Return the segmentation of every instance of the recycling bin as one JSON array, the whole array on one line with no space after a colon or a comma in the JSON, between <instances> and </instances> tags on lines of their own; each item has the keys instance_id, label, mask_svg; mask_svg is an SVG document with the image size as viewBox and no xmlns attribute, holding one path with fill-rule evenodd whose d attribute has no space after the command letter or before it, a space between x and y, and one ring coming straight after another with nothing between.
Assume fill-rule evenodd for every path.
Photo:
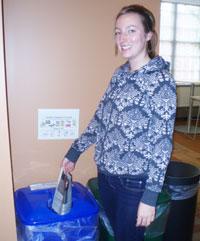
<instances>
[{"instance_id":1,"label":"recycling bin","mask_svg":"<svg viewBox=\"0 0 200 241\"><path fill-rule=\"evenodd\" d=\"M99 241L115 241L113 231L108 219L103 208L101 204L101 200L99 192L98 184L98 180L97 177L95 177L90 179L89 178L87 185L90 191L91 191L98 203L100 208L99 217Z\"/></svg>"},{"instance_id":2,"label":"recycling bin","mask_svg":"<svg viewBox=\"0 0 200 241\"><path fill-rule=\"evenodd\" d=\"M99 210L98 205L92 194L88 190L88 189L79 183L73 181L72 186L72 207L69 213L63 215L59 215L52 210L51 207L52 200L55 192L55 188L50 188L35 190L33 190L29 187L22 188L17 190L14 195L18 235L18 240L27 241L80 241L84 240L91 241L98 241L98 214Z\"/></svg>"},{"instance_id":3,"label":"recycling bin","mask_svg":"<svg viewBox=\"0 0 200 241\"><path fill-rule=\"evenodd\" d=\"M159 195L158 198L156 205L156 215L154 220L146 229L144 237L144 241L163 241L164 235L166 228L167 220L169 215L170 205L170 196L167 191L163 190L162 191Z\"/></svg>"},{"instance_id":4,"label":"recycling bin","mask_svg":"<svg viewBox=\"0 0 200 241\"><path fill-rule=\"evenodd\" d=\"M169 194L165 191L163 190L159 195L158 200L156 206L156 216L154 221L147 228L145 232L144 239L144 241L162 241L163 239L170 207L170 198ZM101 202L98 187L98 182L96 177L95 177L93 178L92 178L88 181L87 185L99 203L100 207L100 218L99 225L100 237L100 241L114 241L114 235L111 227L105 213L101 204Z\"/></svg>"},{"instance_id":5,"label":"recycling bin","mask_svg":"<svg viewBox=\"0 0 200 241\"><path fill-rule=\"evenodd\" d=\"M165 186L171 197L171 201L170 210L165 233L164 237L164 241L192 241L193 230L197 200L198 190L199 186L200 170L196 167L190 164L176 161L171 161L169 164L166 175Z\"/></svg>"}]
</instances>

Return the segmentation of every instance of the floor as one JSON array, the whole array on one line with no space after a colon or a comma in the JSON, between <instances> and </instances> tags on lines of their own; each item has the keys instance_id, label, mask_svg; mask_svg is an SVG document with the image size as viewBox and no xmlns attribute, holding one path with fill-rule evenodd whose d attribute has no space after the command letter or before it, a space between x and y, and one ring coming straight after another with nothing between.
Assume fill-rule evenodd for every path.
<instances>
[{"instance_id":1,"label":"floor","mask_svg":"<svg viewBox=\"0 0 200 241\"><path fill-rule=\"evenodd\" d=\"M189 135L182 132L176 131L180 129L176 127L177 127L188 124L183 120L177 120L176 122L175 129L174 138L174 146L172 154L172 160L178 160L184 162L189 163L199 168L200 168L200 134L197 135L195 139L193 139L193 135ZM193 241L200 241L200 188L198 194L198 199L197 203L195 221L193 237Z\"/></svg>"}]
</instances>

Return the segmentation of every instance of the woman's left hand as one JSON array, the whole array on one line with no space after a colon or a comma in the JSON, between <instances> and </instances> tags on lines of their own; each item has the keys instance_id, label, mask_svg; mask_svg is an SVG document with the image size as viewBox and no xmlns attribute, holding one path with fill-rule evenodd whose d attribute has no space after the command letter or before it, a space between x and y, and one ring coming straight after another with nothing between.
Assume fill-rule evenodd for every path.
<instances>
[{"instance_id":1,"label":"woman's left hand","mask_svg":"<svg viewBox=\"0 0 200 241\"><path fill-rule=\"evenodd\" d=\"M148 205L142 202L140 202L138 209L137 216L137 220L136 224L137 228L139 226L145 226L145 227L149 226L154 219L155 217L155 207Z\"/></svg>"}]
</instances>

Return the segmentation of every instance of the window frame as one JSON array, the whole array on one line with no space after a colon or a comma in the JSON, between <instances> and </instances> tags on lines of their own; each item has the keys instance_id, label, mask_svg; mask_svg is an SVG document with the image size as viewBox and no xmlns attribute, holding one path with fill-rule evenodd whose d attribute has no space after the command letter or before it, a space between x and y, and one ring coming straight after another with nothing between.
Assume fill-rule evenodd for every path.
<instances>
[{"instance_id":1,"label":"window frame","mask_svg":"<svg viewBox=\"0 0 200 241\"><path fill-rule=\"evenodd\" d=\"M176 57L180 56L176 54L177 45L182 43L183 44L191 44L189 45L197 44L199 47L200 49L200 40L199 42L185 41L181 41L176 39L177 24L178 14L178 4L182 4L192 6L196 6L200 7L200 0L196 1L184 0L180 1L182 0L161 0L161 6L163 2L164 3L168 3L173 4L174 10L173 8L174 12L172 23L173 27L172 32L172 40L162 40L160 35L160 48L161 50L162 42L169 43L171 48L170 61L170 66L172 75L174 76L176 75L175 66ZM197 72L199 77L198 76L198 80L190 79L189 82L195 83L199 83L200 79L200 65L199 68ZM175 78L176 80L176 82L183 82L183 80L179 80ZM200 63L200 53L198 57ZM160 30L160 34L161 36L161 32ZM161 9L162 10L162 6ZM161 12L162 15L162 11Z\"/></svg>"}]
</instances>

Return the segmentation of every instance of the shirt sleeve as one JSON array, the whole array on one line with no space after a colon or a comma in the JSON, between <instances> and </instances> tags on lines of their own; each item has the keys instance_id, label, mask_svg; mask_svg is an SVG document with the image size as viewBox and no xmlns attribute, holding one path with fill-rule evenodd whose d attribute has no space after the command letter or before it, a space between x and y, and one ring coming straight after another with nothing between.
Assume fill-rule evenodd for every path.
<instances>
[{"instance_id":1,"label":"shirt sleeve","mask_svg":"<svg viewBox=\"0 0 200 241\"><path fill-rule=\"evenodd\" d=\"M103 119L103 110L104 104L106 101L107 96L112 92L114 86L115 86L117 79L119 71L120 73L121 68L117 68L114 73L108 86L101 100L93 117L85 130L78 139L75 140L66 154L65 157L69 160L75 163L78 159L81 154L93 144L95 144L98 140L103 130L102 117Z\"/></svg>"},{"instance_id":2,"label":"shirt sleeve","mask_svg":"<svg viewBox=\"0 0 200 241\"><path fill-rule=\"evenodd\" d=\"M68 151L65 156L66 158L73 162L76 162L81 154L83 152L93 144L96 143L98 134L100 130L99 119L100 112L101 108L100 104L92 119L85 130L78 139L75 140Z\"/></svg>"},{"instance_id":3,"label":"shirt sleeve","mask_svg":"<svg viewBox=\"0 0 200 241\"><path fill-rule=\"evenodd\" d=\"M149 159L148 176L146 184L146 189L141 200L143 202L150 205L155 206L159 192L161 192L163 185L168 164L170 160L172 150L174 125L176 113L176 87L174 79L170 76L166 77L161 81L155 90L151 97L150 105L151 113L148 131L148 140L150 145Z\"/></svg>"}]
</instances>

